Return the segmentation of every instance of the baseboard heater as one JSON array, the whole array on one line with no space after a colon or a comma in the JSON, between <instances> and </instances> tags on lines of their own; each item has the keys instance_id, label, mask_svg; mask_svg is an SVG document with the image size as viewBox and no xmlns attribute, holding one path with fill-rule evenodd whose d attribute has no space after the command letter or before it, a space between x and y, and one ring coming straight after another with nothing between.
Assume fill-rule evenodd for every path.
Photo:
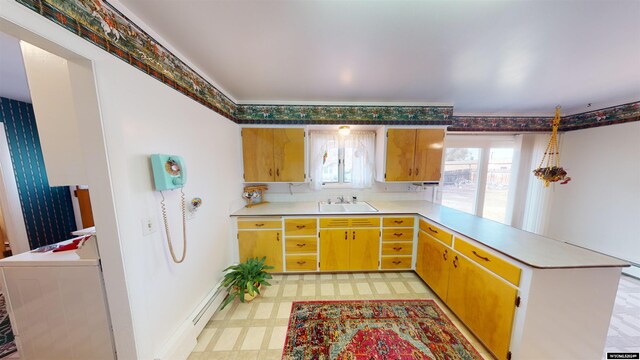
<instances>
[{"instance_id":1,"label":"baseboard heater","mask_svg":"<svg viewBox=\"0 0 640 360\"><path fill-rule=\"evenodd\" d=\"M197 343L197 338L222 302L226 295L222 286L222 277L211 290L195 308L191 315L184 321L166 342L164 347L160 350L154 358L154 360L174 360L187 359Z\"/></svg>"}]
</instances>

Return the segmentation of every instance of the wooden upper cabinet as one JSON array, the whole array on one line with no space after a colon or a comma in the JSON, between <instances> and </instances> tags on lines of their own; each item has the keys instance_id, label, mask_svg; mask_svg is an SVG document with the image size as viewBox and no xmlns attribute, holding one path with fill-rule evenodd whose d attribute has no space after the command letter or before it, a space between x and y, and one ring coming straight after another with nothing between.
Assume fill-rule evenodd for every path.
<instances>
[{"instance_id":1,"label":"wooden upper cabinet","mask_svg":"<svg viewBox=\"0 0 640 360\"><path fill-rule=\"evenodd\" d=\"M304 182L305 178L304 165L304 129L300 128L279 128L273 130L273 156L275 169L274 180L277 182Z\"/></svg>"},{"instance_id":2,"label":"wooden upper cabinet","mask_svg":"<svg viewBox=\"0 0 640 360\"><path fill-rule=\"evenodd\" d=\"M244 128L242 131L243 157L244 171L244 177L246 182L272 182L274 178L274 165L273 148L274 138L273 129L265 128Z\"/></svg>"},{"instance_id":3,"label":"wooden upper cabinet","mask_svg":"<svg viewBox=\"0 0 640 360\"><path fill-rule=\"evenodd\" d=\"M443 150L444 136L444 129L388 129L387 136L385 181L439 181L441 176L441 163Z\"/></svg>"},{"instance_id":4,"label":"wooden upper cabinet","mask_svg":"<svg viewBox=\"0 0 640 360\"><path fill-rule=\"evenodd\" d=\"M425 181L439 181L441 177L441 168L444 143L444 129L419 129L416 133L416 146L414 160L414 180Z\"/></svg>"},{"instance_id":5,"label":"wooden upper cabinet","mask_svg":"<svg viewBox=\"0 0 640 360\"><path fill-rule=\"evenodd\" d=\"M413 170L416 136L416 129L389 129L387 135L386 171L386 181L409 181L413 180Z\"/></svg>"},{"instance_id":6,"label":"wooden upper cabinet","mask_svg":"<svg viewBox=\"0 0 640 360\"><path fill-rule=\"evenodd\" d=\"M242 128L244 175L244 182L305 182L304 149L304 129L300 128Z\"/></svg>"}]
</instances>

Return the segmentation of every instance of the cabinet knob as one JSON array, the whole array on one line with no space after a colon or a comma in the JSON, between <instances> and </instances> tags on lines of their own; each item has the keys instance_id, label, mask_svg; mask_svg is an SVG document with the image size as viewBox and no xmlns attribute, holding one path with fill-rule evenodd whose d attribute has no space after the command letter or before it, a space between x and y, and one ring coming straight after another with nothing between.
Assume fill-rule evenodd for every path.
<instances>
[{"instance_id":1,"label":"cabinet knob","mask_svg":"<svg viewBox=\"0 0 640 360\"><path fill-rule=\"evenodd\" d=\"M306 225L296 225L297 230L298 229L302 229L306 227Z\"/></svg>"}]
</instances>

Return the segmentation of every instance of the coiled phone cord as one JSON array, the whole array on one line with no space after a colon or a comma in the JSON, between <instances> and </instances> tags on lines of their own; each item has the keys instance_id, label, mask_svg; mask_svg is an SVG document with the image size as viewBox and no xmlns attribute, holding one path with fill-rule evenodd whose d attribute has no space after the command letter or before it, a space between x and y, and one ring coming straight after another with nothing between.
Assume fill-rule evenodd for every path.
<instances>
[{"instance_id":1,"label":"coiled phone cord","mask_svg":"<svg viewBox=\"0 0 640 360\"><path fill-rule=\"evenodd\" d=\"M182 257L178 260L175 255L170 235L168 221L167 212L165 204L165 199L162 191L160 191L162 198L161 203L162 211L162 215L164 220L165 230L167 238L167 241L170 252L172 258L175 263L179 263L183 262L186 256L187 245L186 240L186 214L185 195L181 187L180 189L181 195L181 199L183 234L183 252Z\"/></svg>"}]
</instances>

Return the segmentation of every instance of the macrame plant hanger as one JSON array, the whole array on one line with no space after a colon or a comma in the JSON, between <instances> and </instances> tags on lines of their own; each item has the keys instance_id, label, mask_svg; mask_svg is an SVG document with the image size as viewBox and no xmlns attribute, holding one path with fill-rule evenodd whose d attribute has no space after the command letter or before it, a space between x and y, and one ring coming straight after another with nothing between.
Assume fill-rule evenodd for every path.
<instances>
[{"instance_id":1,"label":"macrame plant hanger","mask_svg":"<svg viewBox=\"0 0 640 360\"><path fill-rule=\"evenodd\" d=\"M551 182L556 182L561 181L561 184L566 184L572 179L567 176L567 172L560 166L560 156L557 138L557 132L560 121L560 106L556 106L555 116L552 123L552 133L548 145L538 168L533 171L534 175L543 181L545 187L548 187ZM542 167L544 163L546 167Z\"/></svg>"}]
</instances>

